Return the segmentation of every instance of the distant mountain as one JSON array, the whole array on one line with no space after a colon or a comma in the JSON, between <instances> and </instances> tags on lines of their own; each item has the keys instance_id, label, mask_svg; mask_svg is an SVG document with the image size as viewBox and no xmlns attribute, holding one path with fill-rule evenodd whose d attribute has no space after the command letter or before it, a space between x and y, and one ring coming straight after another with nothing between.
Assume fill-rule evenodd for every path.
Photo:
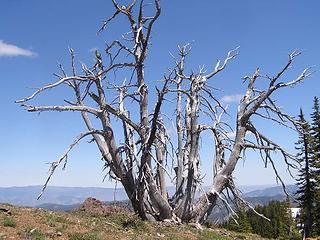
<instances>
[{"instance_id":1,"label":"distant mountain","mask_svg":"<svg viewBox=\"0 0 320 240\"><path fill-rule=\"evenodd\" d=\"M29 206L34 207L39 205L48 203L52 204L65 205L71 205L78 204L82 203L85 199L89 197L93 197L99 199L103 201L113 201L115 196L117 201L125 200L127 197L123 188L117 189L116 191L112 188L81 187L60 187L48 186L40 200L37 200L37 197L41 191L42 186L28 186L24 187L16 187L0 188L0 203L8 203L16 205L25 206Z\"/></svg>"},{"instance_id":2,"label":"distant mountain","mask_svg":"<svg viewBox=\"0 0 320 240\"><path fill-rule=\"evenodd\" d=\"M287 196L279 194L281 195L267 196L263 196L249 197L245 197L245 199L253 205L266 205L271 201L282 201L286 199L286 197Z\"/></svg>"},{"instance_id":3,"label":"distant mountain","mask_svg":"<svg viewBox=\"0 0 320 240\"><path fill-rule=\"evenodd\" d=\"M259 205L267 205L271 201L282 201L286 199L286 195L283 190L282 186L274 186L268 187L264 186L260 189L255 189L251 187L252 191L245 192L245 189L249 189L251 188L243 188L241 189L243 193L242 197L252 205L254 206ZM221 223L227 220L230 216L230 212L224 206L223 202L220 199L218 202L219 207L214 208L212 213L207 220L210 222L217 223ZM294 196L297 189L296 185L287 185L286 190L290 195ZM296 206L296 202L292 201L292 206ZM231 206L234 206L233 203L230 203Z\"/></svg>"},{"instance_id":4,"label":"distant mountain","mask_svg":"<svg viewBox=\"0 0 320 240\"><path fill-rule=\"evenodd\" d=\"M247 192L243 195L248 198L249 197L261 197L263 196L268 197L281 196L285 196L282 186L273 186L275 187L271 187L260 189L255 190L248 192ZM289 194L294 195L297 190L297 186L295 185L288 185L286 188L286 190Z\"/></svg>"},{"instance_id":5,"label":"distant mountain","mask_svg":"<svg viewBox=\"0 0 320 240\"><path fill-rule=\"evenodd\" d=\"M284 201L285 200L287 196L284 192L282 186L276 186L274 187L270 187L268 188L251 191L244 194L243 197L253 205L265 205L274 200L280 201ZM291 196L294 197L297 190L297 186L295 185L288 185L286 188L287 193ZM292 199L291 198L291 202L292 206L296 206L297 202Z\"/></svg>"},{"instance_id":6,"label":"distant mountain","mask_svg":"<svg viewBox=\"0 0 320 240\"><path fill-rule=\"evenodd\" d=\"M116 200L117 201L127 200L126 194L123 188L118 188L115 193L113 188L82 187L62 187L48 186L40 200L37 200L37 197L41 191L42 186L27 186L25 187L16 187L0 188L0 203L8 203L16 205L46 208L52 210L67 211L79 206L79 204L83 203L86 198L93 197L102 201L107 202L114 201L114 195ZM276 186L268 187L268 185L258 186L244 186L240 187L243 193L244 198L254 204L266 204L272 200L282 200L285 196L281 186ZM289 193L294 193L296 190L296 186L290 184L287 188ZM175 190L172 186L168 188L169 195Z\"/></svg>"},{"instance_id":7,"label":"distant mountain","mask_svg":"<svg viewBox=\"0 0 320 240\"><path fill-rule=\"evenodd\" d=\"M68 212L77 208L81 205L80 203L76 204L69 205L55 204L49 203L45 203L36 206L37 208L46 209L51 211L60 212Z\"/></svg>"},{"instance_id":8,"label":"distant mountain","mask_svg":"<svg viewBox=\"0 0 320 240\"><path fill-rule=\"evenodd\" d=\"M239 189L243 194L257 190L261 190L270 188L278 186L274 184L264 184L262 185L241 185L240 184Z\"/></svg>"},{"instance_id":9,"label":"distant mountain","mask_svg":"<svg viewBox=\"0 0 320 240\"><path fill-rule=\"evenodd\" d=\"M68 212L77 209L83 205L84 204L83 202L78 204L66 205L49 203L41 204L34 207L38 208L47 209L47 210L59 212ZM131 211L132 209L131 203L129 203L129 200L115 201L117 202L111 201L101 201L97 199L90 197L83 201L85 202L89 199L93 199L107 205L107 206L111 206L120 207L128 210Z\"/></svg>"}]
</instances>

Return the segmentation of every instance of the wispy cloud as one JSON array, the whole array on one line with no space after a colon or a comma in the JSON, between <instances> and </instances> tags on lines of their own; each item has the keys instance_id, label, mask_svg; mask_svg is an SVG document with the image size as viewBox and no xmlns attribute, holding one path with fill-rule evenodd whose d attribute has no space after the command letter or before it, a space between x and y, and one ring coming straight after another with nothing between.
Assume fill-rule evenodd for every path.
<instances>
[{"instance_id":1,"label":"wispy cloud","mask_svg":"<svg viewBox=\"0 0 320 240\"><path fill-rule=\"evenodd\" d=\"M229 104L230 103L237 103L242 99L243 95L239 94L234 94L236 95L228 95L224 96L221 98L221 102Z\"/></svg>"},{"instance_id":2,"label":"wispy cloud","mask_svg":"<svg viewBox=\"0 0 320 240\"><path fill-rule=\"evenodd\" d=\"M3 40L0 40L0 57L19 57L17 56L33 57L37 55L33 52L29 50L21 48L12 44L5 43Z\"/></svg>"}]
</instances>

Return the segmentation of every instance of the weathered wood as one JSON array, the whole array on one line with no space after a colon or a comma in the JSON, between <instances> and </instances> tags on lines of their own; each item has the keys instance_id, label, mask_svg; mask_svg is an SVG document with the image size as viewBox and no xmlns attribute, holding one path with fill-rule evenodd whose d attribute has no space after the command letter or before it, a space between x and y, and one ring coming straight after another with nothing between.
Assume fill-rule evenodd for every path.
<instances>
[{"instance_id":1,"label":"weathered wood","mask_svg":"<svg viewBox=\"0 0 320 240\"><path fill-rule=\"evenodd\" d=\"M40 88L28 97L17 101L30 112L60 111L80 112L87 132L80 134L59 159L51 164L50 172L43 189L45 189L53 173L60 164L66 163L69 152L86 136L91 136L101 154L109 176L121 182L132 204L134 210L145 220L166 220L170 219L174 222L192 222L196 224L204 222L216 204L218 198L222 199L223 191L228 188L235 199L241 199L232 180L234 169L246 149L256 149L266 164L270 162L278 179L283 183L276 169L271 156L272 151L279 151L289 168L294 167L294 157L258 130L255 125L253 115L294 129L297 121L278 107L272 97L273 93L301 82L311 74L310 68L306 68L295 80L278 82L292 65L293 60L301 53L296 51L290 54L288 62L272 78L268 75L261 76L259 68L250 76L246 76L243 81L247 83L246 90L238 106L237 116L235 120L236 127L234 132L223 117L227 110L215 95L212 79L226 68L230 62L239 54L239 47L229 51L224 60L219 60L213 68L207 71L202 66L198 72L186 70L185 63L191 49L189 44L179 48L179 52L174 65L164 77L161 83L156 83L157 96L153 96L152 82L145 76L145 62L147 58L153 27L161 13L160 0L154 0L154 14L146 16L144 11L145 5L143 0L133 1L127 6L120 6L116 0L111 0L116 12L104 22L99 32L107 28L110 21L114 21L120 16L125 17L130 27L129 32L122 36L126 41L114 40L105 50L107 57L103 58L99 52L95 52L95 64L90 68L82 64L82 75L77 75L74 51L70 49L72 73L69 77L60 65L61 74L56 82ZM205 141L212 141L214 148L214 155L210 157L213 170L212 183L209 190L196 199L196 191L201 189L202 180L200 151L202 134L207 130L211 131L213 137ZM69 87L74 93L74 100L65 100L66 105L48 106L26 105L43 92L60 86ZM169 197L167 193L167 178L175 185L175 193ZM263 89L258 89L256 82L262 78L270 83ZM122 125L122 131L117 131L113 125L118 119ZM118 84L118 78L129 75ZM248 133L253 136L254 140L247 140ZM175 126L170 126L173 113ZM235 137L229 137L230 132L235 133ZM174 138L170 140L170 130ZM121 70L121 74L115 76Z\"/></svg>"}]
</instances>

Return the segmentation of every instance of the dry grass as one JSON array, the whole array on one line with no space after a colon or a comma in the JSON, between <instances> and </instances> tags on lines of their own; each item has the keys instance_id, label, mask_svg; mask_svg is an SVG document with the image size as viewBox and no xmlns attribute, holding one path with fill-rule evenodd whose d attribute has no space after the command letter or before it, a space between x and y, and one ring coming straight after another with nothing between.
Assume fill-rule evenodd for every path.
<instances>
[{"instance_id":1,"label":"dry grass","mask_svg":"<svg viewBox=\"0 0 320 240\"><path fill-rule=\"evenodd\" d=\"M196 240L197 239L215 239L219 240L240 239L254 239L256 240L263 239L255 235L244 235L221 229L206 229L201 231L187 225L173 226L167 223L151 223L142 221L137 217L130 213L115 214L108 216L90 215L82 212L62 213L53 212L45 210L33 208L24 208L7 205L0 205L0 207L9 208L12 213L9 217L4 213L0 213L0 221L3 222L9 218L11 223L14 223L14 226L8 226L0 225L0 240L5 239L27 239L46 240L52 239L89 240L94 240L141 239L169 239L173 240L184 239Z\"/></svg>"}]
</instances>

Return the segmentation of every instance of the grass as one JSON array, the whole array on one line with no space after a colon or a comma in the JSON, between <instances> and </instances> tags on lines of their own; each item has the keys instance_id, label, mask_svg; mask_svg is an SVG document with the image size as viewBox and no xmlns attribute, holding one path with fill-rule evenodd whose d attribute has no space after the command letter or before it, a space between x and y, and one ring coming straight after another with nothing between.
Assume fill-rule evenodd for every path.
<instances>
[{"instance_id":1,"label":"grass","mask_svg":"<svg viewBox=\"0 0 320 240\"><path fill-rule=\"evenodd\" d=\"M215 239L216 240L230 240L230 238L220 236L213 232L207 231L208 230L204 230L200 232L199 240Z\"/></svg>"},{"instance_id":2,"label":"grass","mask_svg":"<svg viewBox=\"0 0 320 240\"><path fill-rule=\"evenodd\" d=\"M95 232L89 232L84 234L80 233L70 234L69 236L69 240L101 240L101 239L97 233Z\"/></svg>"},{"instance_id":3,"label":"grass","mask_svg":"<svg viewBox=\"0 0 320 240\"><path fill-rule=\"evenodd\" d=\"M27 228L22 234L20 234L23 239L26 238L26 239L39 240L46 240L45 234L40 231L42 230L34 229Z\"/></svg>"},{"instance_id":4,"label":"grass","mask_svg":"<svg viewBox=\"0 0 320 240\"><path fill-rule=\"evenodd\" d=\"M10 217L5 217L3 221L3 226L6 227L14 227L12 228L16 227L16 223L14 219Z\"/></svg>"},{"instance_id":5,"label":"grass","mask_svg":"<svg viewBox=\"0 0 320 240\"><path fill-rule=\"evenodd\" d=\"M68 230L68 225L67 224L63 224L60 226L55 228L56 233L57 232L64 233L67 228Z\"/></svg>"},{"instance_id":6,"label":"grass","mask_svg":"<svg viewBox=\"0 0 320 240\"><path fill-rule=\"evenodd\" d=\"M258 236L254 235L237 233L223 229L215 228L213 229L205 228L201 231L187 225L172 225L166 222L155 223L143 221L133 213L122 213L110 215L92 215L81 211L66 213L53 212L44 210L11 206L13 215L9 216L4 215L0 215L0 240L9 239L9 236L15 239L41 240L52 239L89 240L118 240L122 239L143 240L165 239L172 240L181 240L185 239L198 240L196 239L205 240L213 239L220 240L242 239L251 240L263 240Z\"/></svg>"},{"instance_id":7,"label":"grass","mask_svg":"<svg viewBox=\"0 0 320 240\"><path fill-rule=\"evenodd\" d=\"M46 218L46 224L51 227L56 227L57 225L57 223L68 224L69 222L68 220L64 218L53 213L50 213Z\"/></svg>"},{"instance_id":8,"label":"grass","mask_svg":"<svg viewBox=\"0 0 320 240\"><path fill-rule=\"evenodd\" d=\"M144 231L146 230L146 226L145 222L140 219L140 218L135 215L119 215L118 219L119 223L122 228L128 230L126 229L131 229Z\"/></svg>"}]
</instances>

